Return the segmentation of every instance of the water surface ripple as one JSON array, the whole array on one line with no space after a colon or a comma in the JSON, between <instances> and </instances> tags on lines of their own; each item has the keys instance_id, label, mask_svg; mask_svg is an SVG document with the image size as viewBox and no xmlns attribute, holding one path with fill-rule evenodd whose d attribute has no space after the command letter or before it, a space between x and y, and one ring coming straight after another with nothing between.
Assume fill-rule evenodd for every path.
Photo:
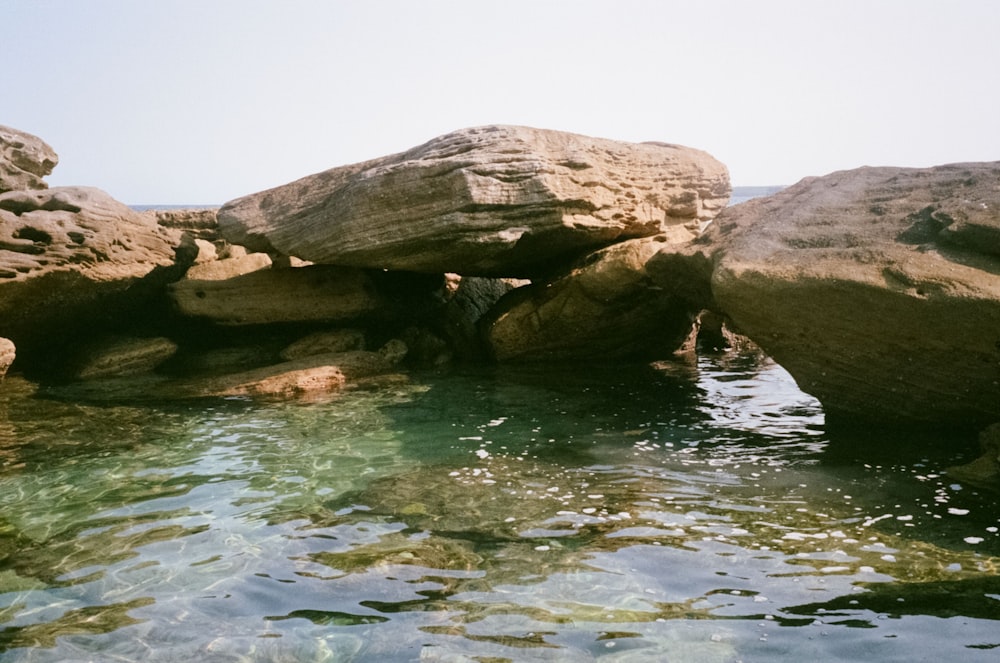
<instances>
[{"instance_id":1,"label":"water surface ripple","mask_svg":"<svg viewBox=\"0 0 1000 663\"><path fill-rule=\"evenodd\" d=\"M454 371L310 402L203 401L174 406L83 404L21 393L9 379L0 395L0 661L721 661L995 660L1000 646L998 496L949 477L944 468L972 459L968 443L931 434L829 433L817 402L800 392L782 368L752 356L730 354L648 368L562 372L506 369Z\"/></svg>"}]
</instances>

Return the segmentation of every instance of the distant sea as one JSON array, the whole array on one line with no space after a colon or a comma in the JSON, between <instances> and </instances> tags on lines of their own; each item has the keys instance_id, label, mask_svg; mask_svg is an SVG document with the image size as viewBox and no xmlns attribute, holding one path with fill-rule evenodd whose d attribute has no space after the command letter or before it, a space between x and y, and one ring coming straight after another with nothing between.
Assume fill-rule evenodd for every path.
<instances>
[{"instance_id":1,"label":"distant sea","mask_svg":"<svg viewBox=\"0 0 1000 663\"><path fill-rule=\"evenodd\" d=\"M771 185L769 186L739 186L733 187L730 205L741 203L753 198L770 195L786 187L783 185ZM211 209L221 207L221 204L152 204L130 205L131 208L137 211L183 209Z\"/></svg>"}]
</instances>

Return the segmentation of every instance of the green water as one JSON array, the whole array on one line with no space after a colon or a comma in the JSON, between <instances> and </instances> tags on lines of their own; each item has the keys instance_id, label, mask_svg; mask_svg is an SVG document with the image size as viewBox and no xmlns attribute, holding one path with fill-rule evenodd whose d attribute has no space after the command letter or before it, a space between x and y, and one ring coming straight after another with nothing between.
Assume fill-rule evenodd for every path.
<instances>
[{"instance_id":1,"label":"green water","mask_svg":"<svg viewBox=\"0 0 1000 663\"><path fill-rule=\"evenodd\" d=\"M424 375L309 402L206 401L172 406L82 404L44 394L32 396L14 379L0 389L0 661L802 661L995 660L1000 653L999 496L949 478L944 469L973 457L967 441L933 435L886 436L826 432L822 411L779 367L743 356L701 357L696 365L555 373L503 370Z\"/></svg>"}]
</instances>

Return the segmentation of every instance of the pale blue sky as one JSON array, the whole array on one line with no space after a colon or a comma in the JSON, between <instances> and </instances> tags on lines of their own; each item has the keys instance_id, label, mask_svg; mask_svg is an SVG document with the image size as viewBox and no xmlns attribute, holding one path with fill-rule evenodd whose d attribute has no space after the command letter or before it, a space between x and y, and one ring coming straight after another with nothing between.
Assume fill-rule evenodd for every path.
<instances>
[{"instance_id":1,"label":"pale blue sky","mask_svg":"<svg viewBox=\"0 0 1000 663\"><path fill-rule=\"evenodd\" d=\"M99 186L126 203L219 203L321 170L407 149L453 129L492 123L522 124L632 141L657 140L703 148L728 165L734 185L776 184L862 165L928 166L947 162L1000 160L1000 1L994 0L561 0L272 0L0 0L0 122L41 136L55 148L61 160L49 183Z\"/></svg>"}]
</instances>

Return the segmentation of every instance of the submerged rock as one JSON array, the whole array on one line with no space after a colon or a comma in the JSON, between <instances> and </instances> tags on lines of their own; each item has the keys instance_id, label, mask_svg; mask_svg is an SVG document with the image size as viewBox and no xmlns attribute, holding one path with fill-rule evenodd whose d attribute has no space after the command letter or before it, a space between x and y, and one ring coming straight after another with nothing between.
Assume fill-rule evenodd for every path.
<instances>
[{"instance_id":1,"label":"submerged rock","mask_svg":"<svg viewBox=\"0 0 1000 663\"><path fill-rule=\"evenodd\" d=\"M712 225L717 261L712 280L713 293L719 305L742 330L791 373L801 388L819 398L830 417L874 419L882 423L934 422L966 427L980 426L996 420L1000 395L1000 260L991 238L1000 225L1000 162L950 165L927 169L864 168L807 179L773 196L752 200L725 210Z\"/></svg>"},{"instance_id":2,"label":"submerged rock","mask_svg":"<svg viewBox=\"0 0 1000 663\"><path fill-rule=\"evenodd\" d=\"M491 126L455 131L403 153L333 169L226 203L218 212L220 231L227 240L259 251L278 252L315 262L392 270L494 276L528 276L552 270L554 260L570 258L619 241L674 231L691 237L729 201L730 189L727 168L706 153L690 148L660 143L634 144L561 132L513 126Z\"/></svg>"},{"instance_id":3,"label":"submerged rock","mask_svg":"<svg viewBox=\"0 0 1000 663\"><path fill-rule=\"evenodd\" d=\"M0 125L0 193L8 191L45 189L48 185L42 179L50 174L58 162L58 157L52 147L38 137L16 129Z\"/></svg>"}]
</instances>

